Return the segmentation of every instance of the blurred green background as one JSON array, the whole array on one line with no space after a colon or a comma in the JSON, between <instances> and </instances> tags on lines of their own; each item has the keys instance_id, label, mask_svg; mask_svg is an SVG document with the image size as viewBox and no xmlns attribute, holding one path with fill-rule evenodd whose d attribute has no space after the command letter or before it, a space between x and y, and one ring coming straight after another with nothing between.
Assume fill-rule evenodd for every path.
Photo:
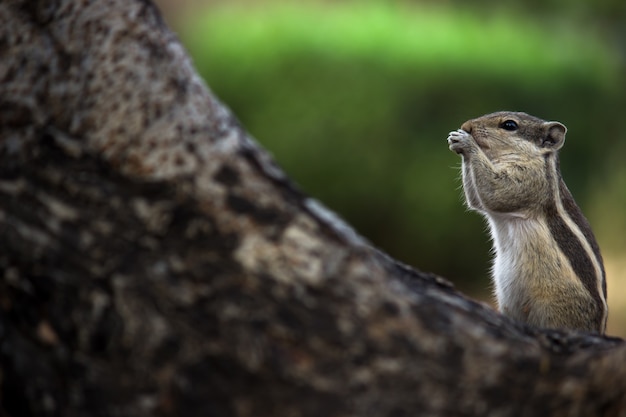
<instances>
[{"instance_id":1,"label":"blurred green background","mask_svg":"<svg viewBox=\"0 0 626 417\"><path fill-rule=\"evenodd\" d=\"M306 192L340 214L364 236L391 255L422 270L431 271L450 279L459 289L476 298L491 301L489 277L490 245L482 217L463 208L459 176L460 158L448 150L446 135L468 119L497 110L517 110L564 123L570 129L561 155L562 175L598 234L609 276L610 333L626 336L626 260L626 165L622 160L626 154L625 113L626 2L619 0L478 1L469 6L464 1L186 1L162 0L156 2L193 57L195 65L215 93L232 109L249 132L272 154L292 179Z\"/></svg>"}]
</instances>

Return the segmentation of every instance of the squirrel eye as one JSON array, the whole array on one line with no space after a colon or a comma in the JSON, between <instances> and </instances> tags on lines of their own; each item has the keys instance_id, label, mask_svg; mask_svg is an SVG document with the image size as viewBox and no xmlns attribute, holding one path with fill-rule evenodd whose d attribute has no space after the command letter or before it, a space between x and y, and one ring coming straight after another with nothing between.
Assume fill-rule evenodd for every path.
<instances>
[{"instance_id":1,"label":"squirrel eye","mask_svg":"<svg viewBox=\"0 0 626 417\"><path fill-rule=\"evenodd\" d=\"M503 122L500 125L501 128L510 131L514 131L518 129L519 127L517 123L515 121L511 120L507 120Z\"/></svg>"}]
</instances>

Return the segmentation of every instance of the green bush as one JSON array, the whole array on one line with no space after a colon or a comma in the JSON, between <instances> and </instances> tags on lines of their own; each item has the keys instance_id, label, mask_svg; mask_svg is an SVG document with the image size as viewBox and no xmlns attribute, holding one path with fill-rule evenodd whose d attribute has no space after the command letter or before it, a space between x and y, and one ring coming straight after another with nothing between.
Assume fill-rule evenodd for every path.
<instances>
[{"instance_id":1,"label":"green bush","mask_svg":"<svg viewBox=\"0 0 626 417\"><path fill-rule=\"evenodd\" d=\"M486 17L459 10L430 9L367 2L294 6L279 3L257 7L219 6L190 21L180 35L209 85L302 188L347 219L361 233L388 252L412 265L458 280L459 287L469 288L475 278L478 286L486 287L489 245L482 221L476 214L467 214L462 204L458 169L461 160L447 149L446 135L466 120L495 110L519 110L567 124L570 133L562 155L564 176L578 200L584 203L590 181L607 174L599 170L607 149L605 144L618 138L593 138L598 125L617 132L618 124L603 109L616 104L617 66L610 49L597 38L574 28L516 15L514 20L503 14Z\"/></svg>"}]
</instances>

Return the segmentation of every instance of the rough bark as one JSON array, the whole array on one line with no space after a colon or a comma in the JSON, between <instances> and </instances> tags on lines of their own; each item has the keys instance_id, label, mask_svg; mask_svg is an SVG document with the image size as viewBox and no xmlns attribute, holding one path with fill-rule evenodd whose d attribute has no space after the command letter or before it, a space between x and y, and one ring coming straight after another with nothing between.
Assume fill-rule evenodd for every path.
<instances>
[{"instance_id":1,"label":"rough bark","mask_svg":"<svg viewBox=\"0 0 626 417\"><path fill-rule=\"evenodd\" d=\"M154 6L146 0L70 1L4 1L0 3L0 410L2 416L460 416L558 416L626 415L626 347L621 340L585 334L527 328L458 293L443 279L405 267L376 250L321 205L299 192L203 84L175 36L166 28Z\"/></svg>"}]
</instances>

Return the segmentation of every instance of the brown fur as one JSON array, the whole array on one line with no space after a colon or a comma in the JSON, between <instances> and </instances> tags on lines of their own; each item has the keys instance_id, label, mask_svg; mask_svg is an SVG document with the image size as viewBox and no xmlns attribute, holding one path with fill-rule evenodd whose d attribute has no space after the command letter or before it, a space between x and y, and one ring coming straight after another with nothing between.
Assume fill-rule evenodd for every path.
<instances>
[{"instance_id":1,"label":"brown fur","mask_svg":"<svg viewBox=\"0 0 626 417\"><path fill-rule=\"evenodd\" d=\"M559 170L558 151L563 145L567 128L560 123L546 121L520 112L498 112L465 122L459 130L450 133L448 140L451 149L463 157L463 183L468 206L484 215L488 220L496 254L493 269L493 280L499 308L503 313L536 326L566 328L604 332L607 313L604 269L598 246L588 223L564 183Z\"/></svg>"}]
</instances>

